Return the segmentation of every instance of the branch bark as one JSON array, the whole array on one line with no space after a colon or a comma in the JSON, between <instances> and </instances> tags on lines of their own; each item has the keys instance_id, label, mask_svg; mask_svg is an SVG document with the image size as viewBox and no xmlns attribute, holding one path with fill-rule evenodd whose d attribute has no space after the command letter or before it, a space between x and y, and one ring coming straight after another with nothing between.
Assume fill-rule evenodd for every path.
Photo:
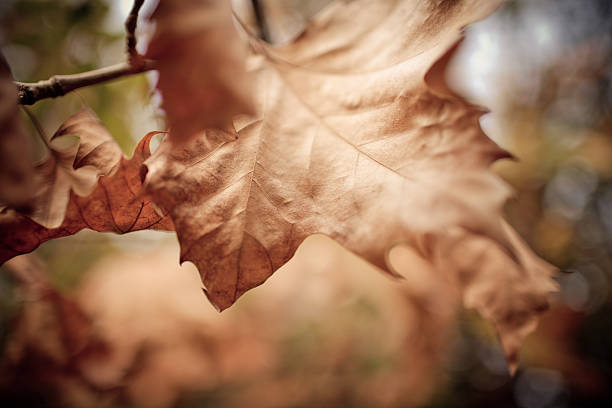
<instances>
[{"instance_id":1,"label":"branch bark","mask_svg":"<svg viewBox=\"0 0 612 408\"><path fill-rule=\"evenodd\" d=\"M35 83L28 83L16 82L18 90L18 103L24 105L31 105L42 99L60 97L72 91L80 88L98 84L123 77L144 72L154 69L154 62L150 60L143 60L141 64L133 65L129 63L121 63L107 67L82 73L70 75L56 75L47 80L40 81Z\"/></svg>"}]
</instances>

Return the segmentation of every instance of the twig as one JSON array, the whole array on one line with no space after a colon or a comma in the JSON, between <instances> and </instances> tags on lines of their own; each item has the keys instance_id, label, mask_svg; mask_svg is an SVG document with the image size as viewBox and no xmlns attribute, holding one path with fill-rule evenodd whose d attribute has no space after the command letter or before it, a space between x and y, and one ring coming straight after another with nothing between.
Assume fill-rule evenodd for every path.
<instances>
[{"instance_id":1,"label":"twig","mask_svg":"<svg viewBox=\"0 0 612 408\"><path fill-rule=\"evenodd\" d=\"M267 42L270 42L270 38L268 26L265 17L264 6L260 0L252 0L253 11L255 15L256 21L260 30L260 35L261 39Z\"/></svg>"},{"instance_id":2,"label":"twig","mask_svg":"<svg viewBox=\"0 0 612 408\"><path fill-rule=\"evenodd\" d=\"M137 25L138 15L141 8L145 0L135 0L133 4L132 8L125 22L126 36L126 49L128 56L128 60L132 66L137 66L143 63L143 57L137 52L136 47L137 41L135 33Z\"/></svg>"},{"instance_id":3,"label":"twig","mask_svg":"<svg viewBox=\"0 0 612 408\"><path fill-rule=\"evenodd\" d=\"M98 84L119 78L147 71L154 69L154 63L150 60L143 60L141 64L136 65L132 65L128 63L122 63L99 69L72 75L56 75L47 80L40 81L36 83L26 83L16 82L18 90L18 99L20 104L25 105L31 105L42 99L60 97L76 89Z\"/></svg>"}]
</instances>

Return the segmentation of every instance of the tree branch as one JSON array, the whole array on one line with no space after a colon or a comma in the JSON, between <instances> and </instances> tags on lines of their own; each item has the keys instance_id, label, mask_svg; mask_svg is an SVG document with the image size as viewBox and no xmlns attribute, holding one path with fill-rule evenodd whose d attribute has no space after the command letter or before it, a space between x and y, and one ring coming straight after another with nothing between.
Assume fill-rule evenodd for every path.
<instances>
[{"instance_id":1,"label":"tree branch","mask_svg":"<svg viewBox=\"0 0 612 408\"><path fill-rule=\"evenodd\" d=\"M258 26L260 31L260 35L261 39L267 42L270 42L270 38L269 31L267 23L265 16L264 7L260 0L252 0L253 9Z\"/></svg>"},{"instance_id":2,"label":"tree branch","mask_svg":"<svg viewBox=\"0 0 612 408\"><path fill-rule=\"evenodd\" d=\"M15 82L18 89L18 103L22 105L31 105L42 99L59 97L80 88L98 84L119 78L143 72L153 69L153 61L147 60L136 51L137 40L135 34L139 12L145 0L135 0L125 23L126 35L126 49L128 56L128 62L78 74L68 75L56 75L47 80L40 81L36 83L29 83Z\"/></svg>"},{"instance_id":3,"label":"tree branch","mask_svg":"<svg viewBox=\"0 0 612 408\"><path fill-rule=\"evenodd\" d=\"M137 40L135 34L139 12L145 0L135 0L133 4L132 8L125 22L126 36L126 50L128 55L128 59L130 64L136 66L142 63L143 59L141 55L137 52L136 48Z\"/></svg>"},{"instance_id":4,"label":"tree branch","mask_svg":"<svg viewBox=\"0 0 612 408\"><path fill-rule=\"evenodd\" d=\"M142 63L135 65L128 63L122 63L91 71L70 75L56 75L47 80L40 81L36 83L28 83L16 82L18 90L18 103L24 105L31 105L42 99L60 97L72 91L80 88L98 84L119 78L143 72L154 69L154 62L150 60L142 60Z\"/></svg>"}]
</instances>

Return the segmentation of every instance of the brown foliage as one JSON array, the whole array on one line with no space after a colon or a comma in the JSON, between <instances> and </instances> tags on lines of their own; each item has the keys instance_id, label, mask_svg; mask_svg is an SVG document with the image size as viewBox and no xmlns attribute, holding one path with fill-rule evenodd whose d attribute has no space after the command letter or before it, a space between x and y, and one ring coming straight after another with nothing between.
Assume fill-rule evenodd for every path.
<instances>
[{"instance_id":1,"label":"brown foliage","mask_svg":"<svg viewBox=\"0 0 612 408\"><path fill-rule=\"evenodd\" d=\"M306 236L321 232L385 271L396 274L387 254L397 244L409 244L419 249L424 260L441 272L452 275L467 304L493 320L501 334L508 356L515 356L518 343L534 326L534 317L547 307L546 294L555 287L550 278L552 268L535 260L533 253L526 253L502 220L502 206L510 192L489 170L490 163L507 155L484 135L477 124L482 111L449 92L442 76L449 55L444 54L460 39L460 28L489 13L500 3L476 1L434 3L407 1L358 1L334 4L317 17L293 43L276 49L251 38L262 63L258 70L258 117L235 122L239 136L213 129L179 147L165 142L148 162L146 185L158 204L167 209L174 221L181 246L181 260L194 262L200 271L209 299L222 311L249 289L264 282L271 274L289 260Z\"/></svg>"},{"instance_id":2,"label":"brown foliage","mask_svg":"<svg viewBox=\"0 0 612 408\"><path fill-rule=\"evenodd\" d=\"M141 164L150 156L149 144L155 132L146 135L139 143L131 159L124 158L113 139L108 139L106 150L119 151L119 156L114 154L110 156L103 153L98 157L90 142L78 149L80 160L75 160L75 165L89 163L97 157L112 159L104 162L106 174L98 179L93 192L83 198L72 192L62 191L69 199L65 207L65 216L60 226L56 228L47 228L26 216L8 208L0 214L0 227L2 231L0 238L0 263L17 255L33 251L42 243L52 239L70 235L86 228L101 232L113 232L121 234L144 229L173 230L172 221L145 196L142 190ZM88 133L81 133L82 129L64 124L57 133L64 134L68 129L76 134L95 137L96 132L101 131L104 135L108 134L96 120L94 126L90 128ZM93 120L91 111L85 111L68 120L67 124L75 124L75 118L86 116L88 122ZM81 136L81 141L87 138Z\"/></svg>"},{"instance_id":3,"label":"brown foliage","mask_svg":"<svg viewBox=\"0 0 612 408\"><path fill-rule=\"evenodd\" d=\"M392 260L391 251L400 246L410 247L419 265L459 293L467 307L475 308L496 326L512 368L516 365L518 347L525 336L534 329L538 315L547 307L547 294L556 288L551 278L554 269L531 253L502 218L502 208L511 191L488 168L494 162L509 155L487 138L478 126L482 110L451 92L444 79L445 68L461 36L460 29L492 12L503 0L428 1L394 0L336 2L318 15L292 43L275 48L244 32L252 51L250 77L245 71L244 49L232 25L229 1L162 0L152 17L157 27L146 57L154 59L171 132L151 158L148 145L153 134L144 137L131 160L124 159L118 147L90 110L71 117L49 141L50 157L35 170L41 182L31 219L9 208L0 213L0 261L31 250L46 240L75 233L84 228L122 233L142 229L172 229L174 224L181 247L181 261L195 262L210 300L220 311L230 306L245 292L263 282L293 257L298 247L310 235L322 233L392 276L409 275ZM247 116L251 106L250 98L255 100L256 115ZM278 36L294 37L280 28Z\"/></svg>"}]
</instances>

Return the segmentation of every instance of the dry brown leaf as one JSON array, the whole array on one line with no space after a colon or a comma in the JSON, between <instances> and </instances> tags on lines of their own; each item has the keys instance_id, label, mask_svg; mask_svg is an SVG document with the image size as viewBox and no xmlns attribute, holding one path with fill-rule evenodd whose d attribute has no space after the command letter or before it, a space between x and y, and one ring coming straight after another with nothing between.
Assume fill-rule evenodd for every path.
<instances>
[{"instance_id":1,"label":"dry brown leaf","mask_svg":"<svg viewBox=\"0 0 612 408\"><path fill-rule=\"evenodd\" d=\"M0 204L29 211L31 207L31 201L35 194L34 171L31 142L20 119L17 102L17 90L12 80L10 69L0 52Z\"/></svg>"},{"instance_id":2,"label":"dry brown leaf","mask_svg":"<svg viewBox=\"0 0 612 408\"><path fill-rule=\"evenodd\" d=\"M155 60L159 75L157 87L161 92L163 99L162 107L166 111L173 141L183 141L209 127L226 127L231 124L232 117L237 114L252 112L250 97L251 93L251 81L247 76L245 60L247 48L232 24L230 0L161 0L152 18L156 25L156 30L151 42L146 56Z\"/></svg>"},{"instance_id":3,"label":"dry brown leaf","mask_svg":"<svg viewBox=\"0 0 612 408\"><path fill-rule=\"evenodd\" d=\"M48 142L49 150L49 157L37 166L38 190L31 219L48 228L57 228L62 224L70 197L72 192L79 196L87 196L92 192L96 185L98 177L110 174L117 165L122 155L120 148L93 112L89 109L85 109L66 120Z\"/></svg>"},{"instance_id":4,"label":"dry brown leaf","mask_svg":"<svg viewBox=\"0 0 612 408\"><path fill-rule=\"evenodd\" d=\"M477 124L480 111L455 98L438 95L423 80L430 67L459 36L458 29L471 19L463 15L448 21L444 31L432 31L437 22L414 28L417 22L430 21L417 12L413 20L398 24L410 9L424 7L409 1L374 2L363 1L328 9L296 43L274 51L259 44L268 61L260 72L262 119L243 125L238 141L226 142L231 136L215 130L181 148L165 143L148 163L148 184L159 202L170 210L183 246L182 257L199 263L212 301L224 309L243 292L261 281L290 258L304 237L317 232L328 234L381 268L386 268L385 253L393 244L405 241L405 228L396 218L402 215L413 230L427 231L436 227L459 224L464 219L475 231L501 230L498 210L508 194L501 182L485 169L502 153L480 130ZM409 32L401 36L397 28L428 33L433 44L447 43L434 49L423 49L425 40L418 35L412 47L398 47L413 35ZM376 215L386 219L374 229L363 222ZM359 65L354 59L360 54L374 55ZM417 55L401 63L398 54ZM372 48L370 43L375 41L378 54L365 53ZM245 261L250 258L263 260L257 264ZM236 275L243 266L250 273ZM429 212L437 216L412 217ZM199 256L209 257L207 265ZM229 263L221 266L219 257ZM266 219L266 226L256 222ZM391 68L382 63L390 60Z\"/></svg>"},{"instance_id":5,"label":"dry brown leaf","mask_svg":"<svg viewBox=\"0 0 612 408\"><path fill-rule=\"evenodd\" d=\"M394 273L387 259L390 248L406 242L419 248L425 260L439 268L443 265L460 278L467 259L478 259L488 253L480 246L461 244L468 253L454 253L444 262L446 242L463 243L453 235L457 229L469 240L482 240L495 256L471 266L477 268L476 275L500 292L500 299L490 303L491 292L474 290L470 282L460 288L469 306L474 306L496 323L509 356L516 353L515 338L521 338L533 328L532 319L547 304L544 289L553 288L549 264L528 272L536 256L516 248L502 220L502 207L510 191L488 168L493 161L508 156L482 133L478 121L482 111L449 92L442 76L462 27L491 13L502 1L467 0L463 1L366 0L335 4L323 11L294 43L282 48L272 48L252 40L262 60L258 73L260 119L236 123L239 139L215 129L179 148L166 142L146 164L149 169L146 183L156 202L170 211L181 246L181 260L196 263L212 304L224 310L246 291L263 282L289 259L306 236L322 232L381 269ZM504 284L524 280L520 290ZM522 315L511 324L501 323L517 313Z\"/></svg>"},{"instance_id":6,"label":"dry brown leaf","mask_svg":"<svg viewBox=\"0 0 612 408\"><path fill-rule=\"evenodd\" d=\"M41 244L51 239L71 235L86 228L101 232L113 232L121 234L144 229L173 230L172 220L153 205L149 198L143 196L141 171L143 162L150 156L149 143L156 132L150 132L139 142L132 157L128 160L122 155L112 163L106 163L108 167L113 167L114 171L109 175L100 177L94 191L86 197L81 197L71 193L63 223L57 228L46 228L31 219L12 210L6 210L0 214L0 263L17 255L33 251ZM88 156L82 156L85 163Z\"/></svg>"}]
</instances>

